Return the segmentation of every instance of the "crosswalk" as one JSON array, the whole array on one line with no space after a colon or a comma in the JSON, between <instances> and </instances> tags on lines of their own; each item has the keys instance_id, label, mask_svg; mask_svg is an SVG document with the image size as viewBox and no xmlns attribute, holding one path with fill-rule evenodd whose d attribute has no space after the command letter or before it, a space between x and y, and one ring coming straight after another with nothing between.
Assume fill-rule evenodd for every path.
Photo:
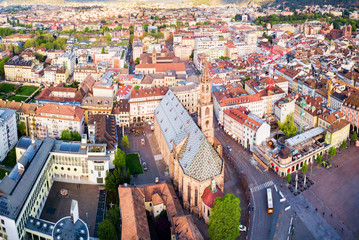
<instances>
[{"instance_id":1,"label":"crosswalk","mask_svg":"<svg viewBox=\"0 0 359 240\"><path fill-rule=\"evenodd\" d=\"M267 182L266 182L262 184L252 187L250 189L252 193L256 192L269 187L273 185L274 185L273 181L269 181Z\"/></svg>"}]
</instances>

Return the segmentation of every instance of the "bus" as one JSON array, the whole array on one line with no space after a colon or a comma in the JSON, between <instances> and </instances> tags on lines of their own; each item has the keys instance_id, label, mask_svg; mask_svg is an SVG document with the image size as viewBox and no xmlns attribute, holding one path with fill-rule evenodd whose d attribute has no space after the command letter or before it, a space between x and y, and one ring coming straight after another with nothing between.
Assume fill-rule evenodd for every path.
<instances>
[{"instance_id":1,"label":"bus","mask_svg":"<svg viewBox=\"0 0 359 240\"><path fill-rule=\"evenodd\" d=\"M272 189L270 188L265 189L267 190L267 199L268 209L268 213L273 213L273 204Z\"/></svg>"}]
</instances>

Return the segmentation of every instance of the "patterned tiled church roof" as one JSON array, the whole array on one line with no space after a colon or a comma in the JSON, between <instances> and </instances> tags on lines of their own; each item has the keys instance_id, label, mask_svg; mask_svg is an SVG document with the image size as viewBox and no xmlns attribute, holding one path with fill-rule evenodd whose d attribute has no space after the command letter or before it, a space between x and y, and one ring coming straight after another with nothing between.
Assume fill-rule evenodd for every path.
<instances>
[{"instance_id":1,"label":"patterned tiled church roof","mask_svg":"<svg viewBox=\"0 0 359 240\"><path fill-rule=\"evenodd\" d=\"M169 90L155 111L155 116L170 151L173 151L174 146L176 146L181 143L183 144L178 154L179 162L185 174L199 181L203 181L220 174L222 170L223 161L196 124L171 90Z\"/></svg>"}]
</instances>

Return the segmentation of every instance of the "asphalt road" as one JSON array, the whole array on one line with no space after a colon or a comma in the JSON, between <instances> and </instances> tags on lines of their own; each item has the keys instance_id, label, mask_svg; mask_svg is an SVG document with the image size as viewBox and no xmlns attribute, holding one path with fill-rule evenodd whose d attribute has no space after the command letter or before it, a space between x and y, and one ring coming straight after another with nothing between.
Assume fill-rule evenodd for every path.
<instances>
[{"instance_id":1,"label":"asphalt road","mask_svg":"<svg viewBox=\"0 0 359 240\"><path fill-rule=\"evenodd\" d=\"M288 201L280 202L281 197L278 192L285 188L284 186L280 187L285 181L271 171L266 171L259 163L252 158L252 153L246 150L229 136L220 128L216 127L215 130L215 137L222 143L224 153L230 156L235 162L235 163L247 177L247 179L251 194L250 209L253 209L250 213L250 223L248 227L248 239L258 240L259 239L288 239L292 236L289 232L290 224L289 220L295 215L294 210L290 209L286 212L285 210L289 205ZM301 239L311 240L313 237L306 227L298 217L292 225L296 227L296 231L301 232ZM266 188L272 188L274 208L273 214L268 214L267 207ZM228 151L226 147L229 145L232 149L232 151Z\"/></svg>"}]
</instances>

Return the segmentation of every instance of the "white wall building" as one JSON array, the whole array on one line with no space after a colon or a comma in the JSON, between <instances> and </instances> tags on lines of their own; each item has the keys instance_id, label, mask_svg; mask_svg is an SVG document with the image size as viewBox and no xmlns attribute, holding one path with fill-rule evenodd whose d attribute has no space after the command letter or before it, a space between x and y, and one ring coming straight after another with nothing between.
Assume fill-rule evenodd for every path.
<instances>
[{"instance_id":1,"label":"white wall building","mask_svg":"<svg viewBox=\"0 0 359 240\"><path fill-rule=\"evenodd\" d=\"M294 113L295 111L295 99L283 98L281 99L280 99L275 103L274 108L275 117L282 123L283 123L286 121L286 117L289 115Z\"/></svg>"},{"instance_id":2,"label":"white wall building","mask_svg":"<svg viewBox=\"0 0 359 240\"><path fill-rule=\"evenodd\" d=\"M66 105L46 104L37 108L35 117L36 127L36 136L40 138L51 137L56 138L60 138L62 130L76 131L82 134L84 130L84 112L85 110L76 106Z\"/></svg>"},{"instance_id":3,"label":"white wall building","mask_svg":"<svg viewBox=\"0 0 359 240\"><path fill-rule=\"evenodd\" d=\"M18 140L17 130L16 117L16 111L14 110L4 108L0 108L0 158L0 162L2 162L5 158L10 150L14 147Z\"/></svg>"},{"instance_id":4,"label":"white wall building","mask_svg":"<svg viewBox=\"0 0 359 240\"><path fill-rule=\"evenodd\" d=\"M232 109L224 111L224 130L245 148L250 149L250 151L253 151L253 147L260 144L270 137L270 127L267 123L262 120L257 116L253 114L244 107L239 107L241 108Z\"/></svg>"}]
</instances>

